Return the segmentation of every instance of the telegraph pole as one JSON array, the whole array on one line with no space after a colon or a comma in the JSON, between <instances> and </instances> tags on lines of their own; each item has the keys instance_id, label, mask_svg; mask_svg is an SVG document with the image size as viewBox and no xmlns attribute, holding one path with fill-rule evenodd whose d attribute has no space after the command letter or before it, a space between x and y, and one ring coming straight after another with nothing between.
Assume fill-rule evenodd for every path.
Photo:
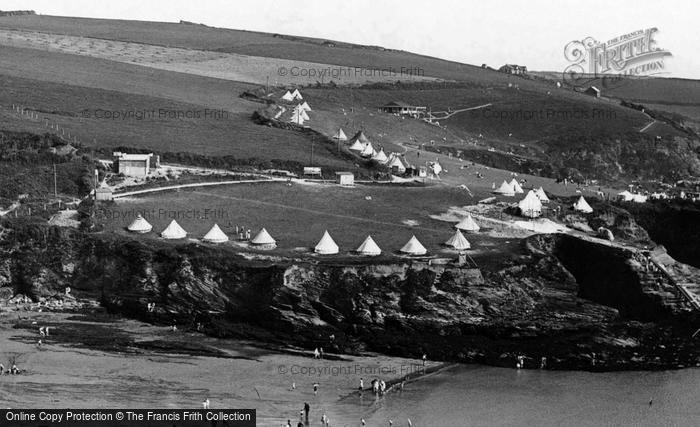
<instances>
[{"instance_id":1,"label":"telegraph pole","mask_svg":"<svg viewBox=\"0 0 700 427\"><path fill-rule=\"evenodd\" d=\"M54 162L53 166L54 180L54 197L57 198L57 176L56 169L56 165Z\"/></svg>"}]
</instances>

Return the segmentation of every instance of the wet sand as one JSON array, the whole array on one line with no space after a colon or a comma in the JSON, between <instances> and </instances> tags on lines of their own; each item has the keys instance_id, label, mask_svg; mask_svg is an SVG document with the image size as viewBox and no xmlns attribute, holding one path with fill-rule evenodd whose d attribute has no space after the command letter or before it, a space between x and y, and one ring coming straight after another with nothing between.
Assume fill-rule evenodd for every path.
<instances>
[{"instance_id":1,"label":"wet sand","mask_svg":"<svg viewBox=\"0 0 700 427\"><path fill-rule=\"evenodd\" d=\"M371 378L380 378L390 384L407 374L420 375L423 369L419 360L367 355L362 357L347 356L333 357L338 360L314 360L309 349L265 349L243 341L213 339L198 333L173 330L136 321L89 314L27 311L0 305L0 361L6 366L13 355L24 374L0 376L0 399L7 408L201 408L201 402L209 397L212 408L255 408L258 412L258 425L283 425L288 418L296 422L305 401L311 405L310 424L319 424L323 411L334 421L331 425L344 425L358 420L373 408L374 395L366 390L361 399L357 390L360 377L364 378L365 387L370 387ZM38 327L51 324L50 336L45 338L41 347L36 346L39 339ZM428 362L428 373L442 365ZM313 385L319 383L319 393L314 396ZM291 391L292 382L297 388Z\"/></svg>"}]
</instances>

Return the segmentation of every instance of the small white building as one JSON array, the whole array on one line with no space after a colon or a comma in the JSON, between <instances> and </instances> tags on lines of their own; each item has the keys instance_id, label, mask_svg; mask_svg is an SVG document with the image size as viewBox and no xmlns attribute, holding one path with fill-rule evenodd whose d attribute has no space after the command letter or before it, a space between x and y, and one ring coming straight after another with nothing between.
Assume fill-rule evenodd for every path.
<instances>
[{"instance_id":1,"label":"small white building","mask_svg":"<svg viewBox=\"0 0 700 427\"><path fill-rule=\"evenodd\" d=\"M151 162L154 156L154 153L144 154L131 154L119 152L113 152L115 169L118 172L126 176L144 177L149 174L152 166Z\"/></svg>"},{"instance_id":2,"label":"small white building","mask_svg":"<svg viewBox=\"0 0 700 427\"><path fill-rule=\"evenodd\" d=\"M336 172L337 181L339 185L344 186L353 186L354 184L354 174L350 172Z\"/></svg>"}]
</instances>

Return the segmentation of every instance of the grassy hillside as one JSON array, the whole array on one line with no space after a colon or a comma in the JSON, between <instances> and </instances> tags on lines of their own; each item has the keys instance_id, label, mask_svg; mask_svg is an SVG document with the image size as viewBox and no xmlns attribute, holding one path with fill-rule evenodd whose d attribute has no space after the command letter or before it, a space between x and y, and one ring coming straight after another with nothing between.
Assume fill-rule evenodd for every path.
<instances>
[{"instance_id":1,"label":"grassy hillside","mask_svg":"<svg viewBox=\"0 0 700 427\"><path fill-rule=\"evenodd\" d=\"M135 21L47 16L0 16L0 28L36 31L184 48L216 51L346 66L350 67L393 68L398 72L402 68L418 68L427 76L453 80L470 81L487 85L516 81L525 87L543 87L548 85L529 81L470 65L399 51L334 42L334 47L329 47L325 40L210 27L197 25Z\"/></svg>"},{"instance_id":2,"label":"grassy hillside","mask_svg":"<svg viewBox=\"0 0 700 427\"><path fill-rule=\"evenodd\" d=\"M307 135L255 124L251 119L252 114L261 104L239 98L240 93L252 86L235 82L156 70L90 58L21 49L0 49L9 59L0 65L0 119L4 129L42 133L52 131L43 125L47 119L74 135L86 146L105 147L128 146L164 152L190 152L205 155L226 155L241 159L254 158L305 163L310 159L311 138ZM317 146L314 153L315 163L335 168L345 168L349 164L333 150ZM11 104L21 105L39 113L40 120L32 120L12 112ZM109 118L112 112L132 115L127 118Z\"/></svg>"}]
</instances>

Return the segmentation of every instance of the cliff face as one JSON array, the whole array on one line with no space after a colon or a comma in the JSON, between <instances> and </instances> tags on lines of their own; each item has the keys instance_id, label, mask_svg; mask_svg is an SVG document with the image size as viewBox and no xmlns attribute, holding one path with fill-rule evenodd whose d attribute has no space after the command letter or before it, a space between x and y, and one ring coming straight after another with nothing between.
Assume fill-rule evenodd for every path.
<instances>
[{"instance_id":1,"label":"cliff face","mask_svg":"<svg viewBox=\"0 0 700 427\"><path fill-rule=\"evenodd\" d=\"M698 348L679 345L700 325L680 300L657 289L646 288L630 253L564 236L536 236L524 242L522 253L502 267L484 270L411 262L388 264L336 265L331 263L253 258L225 249L192 244L149 243L111 235L85 235L75 231L30 225L3 233L0 243L0 297L22 293L36 299L63 294L65 286L71 286L73 295L98 299L111 310L154 322L194 327L201 322L205 333L225 337L242 337L273 343L348 352L371 350L389 354L419 356L426 351L431 358L512 366L514 354L523 354L535 360L546 355L552 368L591 368L590 353L598 354L597 369L664 367L698 363ZM156 311L148 313L147 303L156 302Z\"/></svg>"}]
</instances>

